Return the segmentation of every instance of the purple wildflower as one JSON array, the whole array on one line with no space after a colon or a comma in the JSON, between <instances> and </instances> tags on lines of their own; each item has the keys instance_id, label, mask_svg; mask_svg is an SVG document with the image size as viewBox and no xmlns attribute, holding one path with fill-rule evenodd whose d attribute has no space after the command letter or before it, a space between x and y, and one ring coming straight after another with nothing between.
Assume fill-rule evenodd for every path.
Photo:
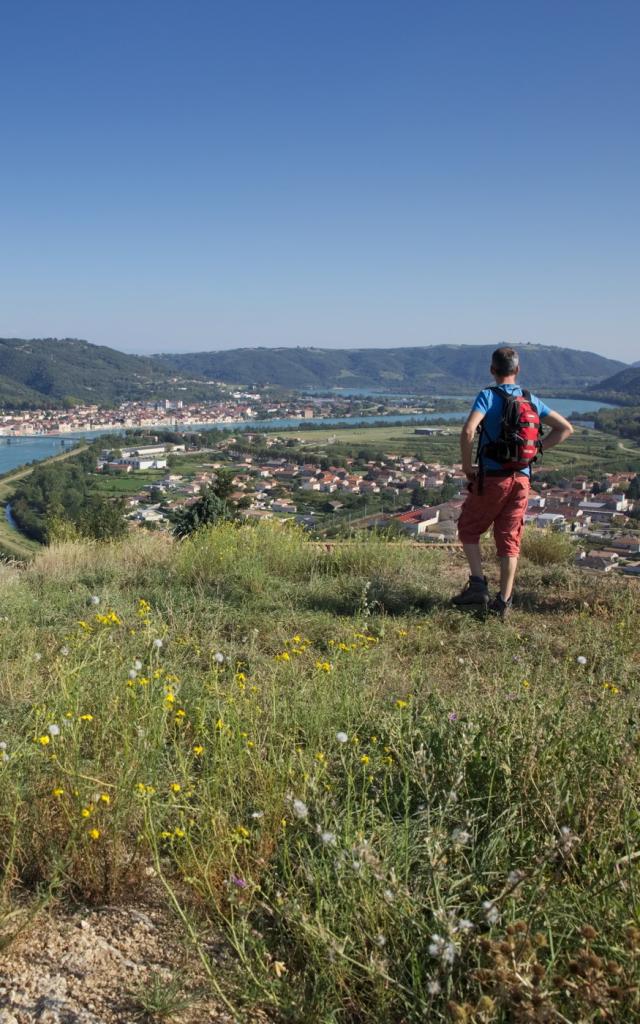
<instances>
[{"instance_id":1,"label":"purple wildflower","mask_svg":"<svg viewBox=\"0 0 640 1024\"><path fill-rule=\"evenodd\" d=\"M231 883L240 889L244 889L248 887L248 884L246 880L234 874L232 874L230 878Z\"/></svg>"},{"instance_id":2,"label":"purple wildflower","mask_svg":"<svg viewBox=\"0 0 640 1024\"><path fill-rule=\"evenodd\" d=\"M457 712L453 711L448 714L448 719L450 722L454 722L458 720L458 716Z\"/></svg>"}]
</instances>

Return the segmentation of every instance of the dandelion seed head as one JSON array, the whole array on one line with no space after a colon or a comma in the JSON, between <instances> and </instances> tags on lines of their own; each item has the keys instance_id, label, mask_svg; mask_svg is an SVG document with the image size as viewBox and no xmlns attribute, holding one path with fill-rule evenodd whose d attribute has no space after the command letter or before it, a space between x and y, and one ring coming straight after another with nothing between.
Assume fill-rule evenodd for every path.
<instances>
[{"instance_id":1,"label":"dandelion seed head","mask_svg":"<svg viewBox=\"0 0 640 1024\"><path fill-rule=\"evenodd\" d=\"M496 925L500 920L500 912L493 901L483 901L482 906L483 912L486 920L489 925L492 926Z\"/></svg>"},{"instance_id":2,"label":"dandelion seed head","mask_svg":"<svg viewBox=\"0 0 640 1024\"><path fill-rule=\"evenodd\" d=\"M587 660L585 656L581 655L576 657L577 664L581 665L585 665L587 664Z\"/></svg>"},{"instance_id":3,"label":"dandelion seed head","mask_svg":"<svg viewBox=\"0 0 640 1024\"><path fill-rule=\"evenodd\" d=\"M49 735L53 737L60 735L60 728L57 724L53 723L48 726L48 731Z\"/></svg>"},{"instance_id":4,"label":"dandelion seed head","mask_svg":"<svg viewBox=\"0 0 640 1024\"><path fill-rule=\"evenodd\" d=\"M136 679L137 675L137 671L134 669L130 669L128 672L128 677L131 681L132 680Z\"/></svg>"},{"instance_id":5,"label":"dandelion seed head","mask_svg":"<svg viewBox=\"0 0 640 1024\"><path fill-rule=\"evenodd\" d=\"M214 655L214 660L219 664L220 664L224 663L225 659L224 653L218 652Z\"/></svg>"},{"instance_id":6,"label":"dandelion seed head","mask_svg":"<svg viewBox=\"0 0 640 1024\"><path fill-rule=\"evenodd\" d=\"M336 739L339 743L344 744L348 742L348 733L341 731L336 732Z\"/></svg>"},{"instance_id":7,"label":"dandelion seed head","mask_svg":"<svg viewBox=\"0 0 640 1024\"><path fill-rule=\"evenodd\" d=\"M142 661L140 659L136 658L134 661L133 666L136 671L140 671L142 669L143 665Z\"/></svg>"},{"instance_id":8,"label":"dandelion seed head","mask_svg":"<svg viewBox=\"0 0 640 1024\"><path fill-rule=\"evenodd\" d=\"M155 638L153 641L153 647L158 650L163 647L163 640L160 638Z\"/></svg>"},{"instance_id":9,"label":"dandelion seed head","mask_svg":"<svg viewBox=\"0 0 640 1024\"><path fill-rule=\"evenodd\" d=\"M60 652L61 655L66 656L69 654L69 650L68 646L64 645L66 646L61 647Z\"/></svg>"},{"instance_id":10,"label":"dandelion seed head","mask_svg":"<svg viewBox=\"0 0 640 1024\"><path fill-rule=\"evenodd\" d=\"M321 840L324 845L335 845L336 841L336 835L330 831L321 831L320 836Z\"/></svg>"},{"instance_id":11,"label":"dandelion seed head","mask_svg":"<svg viewBox=\"0 0 640 1024\"><path fill-rule=\"evenodd\" d=\"M89 603L94 606L98 606L100 603L100 597L97 595L92 595L89 600Z\"/></svg>"},{"instance_id":12,"label":"dandelion seed head","mask_svg":"<svg viewBox=\"0 0 640 1024\"><path fill-rule=\"evenodd\" d=\"M308 809L306 804L300 799L294 798L292 802L292 809L295 816L300 819L306 819L308 815Z\"/></svg>"}]
</instances>

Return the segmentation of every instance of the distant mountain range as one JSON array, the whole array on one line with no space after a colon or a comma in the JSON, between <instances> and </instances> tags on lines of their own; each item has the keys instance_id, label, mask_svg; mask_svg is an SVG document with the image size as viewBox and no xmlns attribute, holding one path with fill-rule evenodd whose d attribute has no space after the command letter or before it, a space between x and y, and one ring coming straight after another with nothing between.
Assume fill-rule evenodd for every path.
<instances>
[{"instance_id":1,"label":"distant mountain range","mask_svg":"<svg viewBox=\"0 0 640 1024\"><path fill-rule=\"evenodd\" d=\"M109 405L128 399L176 394L178 387L183 395L214 396L215 390L208 382L215 381L238 385L272 385L287 388L369 388L400 392L417 391L432 394L461 393L489 383L489 363L494 346L452 345L383 349L247 348L213 352L166 354L148 357L132 355L77 339L13 339L0 339L0 405L6 406L92 402ZM610 390L611 381L631 371L624 363L589 352L534 344L521 346L522 381L531 388L549 392L575 391L594 386Z\"/></svg>"},{"instance_id":2,"label":"distant mountain range","mask_svg":"<svg viewBox=\"0 0 640 1024\"><path fill-rule=\"evenodd\" d=\"M314 387L377 388L397 391L410 390L444 394L483 386L490 380L489 369L493 345L436 345L425 347L376 349L248 348L223 351L163 355L155 357L157 361L177 372L199 375L224 382L291 387ZM625 364L593 353L564 348L531 344L521 347L522 379L531 389L573 389L587 387L624 368Z\"/></svg>"}]
</instances>

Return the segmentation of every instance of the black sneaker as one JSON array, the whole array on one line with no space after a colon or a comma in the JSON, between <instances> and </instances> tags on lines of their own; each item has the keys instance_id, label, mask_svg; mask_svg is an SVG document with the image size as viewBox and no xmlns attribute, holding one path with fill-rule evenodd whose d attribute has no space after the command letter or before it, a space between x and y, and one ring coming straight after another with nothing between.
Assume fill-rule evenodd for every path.
<instances>
[{"instance_id":1,"label":"black sneaker","mask_svg":"<svg viewBox=\"0 0 640 1024\"><path fill-rule=\"evenodd\" d=\"M499 592L488 605L488 611L504 620L508 615L512 608L512 597L505 601Z\"/></svg>"},{"instance_id":2,"label":"black sneaker","mask_svg":"<svg viewBox=\"0 0 640 1024\"><path fill-rule=\"evenodd\" d=\"M452 603L457 607L476 606L487 607L489 603L489 599L488 586L486 577L479 578L479 577L470 576L468 582L461 592L452 599Z\"/></svg>"}]
</instances>

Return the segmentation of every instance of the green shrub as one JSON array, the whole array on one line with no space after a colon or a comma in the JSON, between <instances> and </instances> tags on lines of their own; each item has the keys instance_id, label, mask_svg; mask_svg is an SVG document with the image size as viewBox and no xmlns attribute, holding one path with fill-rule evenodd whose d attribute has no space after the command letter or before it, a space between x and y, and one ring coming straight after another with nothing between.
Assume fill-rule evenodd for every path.
<instances>
[{"instance_id":1,"label":"green shrub","mask_svg":"<svg viewBox=\"0 0 640 1024\"><path fill-rule=\"evenodd\" d=\"M522 541L522 555L534 564L539 565L568 564L575 555L575 548L571 540L567 535L551 529L539 529L532 526L525 529Z\"/></svg>"}]
</instances>

